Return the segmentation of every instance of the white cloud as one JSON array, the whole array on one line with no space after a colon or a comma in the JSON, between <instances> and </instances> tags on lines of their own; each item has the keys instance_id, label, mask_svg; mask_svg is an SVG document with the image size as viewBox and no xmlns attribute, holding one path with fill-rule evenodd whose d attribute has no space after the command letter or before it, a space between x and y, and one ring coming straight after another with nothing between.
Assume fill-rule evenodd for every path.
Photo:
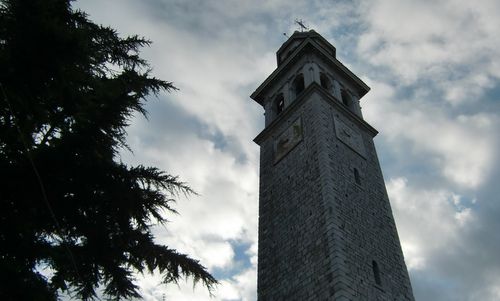
<instances>
[{"instance_id":1,"label":"white cloud","mask_svg":"<svg viewBox=\"0 0 500 301\"><path fill-rule=\"evenodd\" d=\"M140 277L138 284L143 295L143 300L148 301L154 301L163 300L163 296L167 300L190 300L235 301L233 300L248 301L252 301L256 300L256 265L249 268L242 270L234 276L228 279L222 279L213 292L213 297L210 297L206 289L199 283L194 287L191 281L180 280L178 284L169 284L167 285L161 284L161 277L157 272L153 275L144 275Z\"/></svg>"},{"instance_id":2,"label":"white cloud","mask_svg":"<svg viewBox=\"0 0 500 301\"><path fill-rule=\"evenodd\" d=\"M468 2L464 1L403 1L391 0L357 1L355 5L348 1L299 1L291 5L286 1L142 1L78 1L96 22L111 25L124 35L137 33L153 40L153 45L142 52L154 69L155 76L172 81L182 90L151 101L149 123L138 117L129 129L129 143L136 155L122 154L126 162L157 166L186 180L201 196L182 199L176 204L181 216L172 216L167 226L155 228L158 241L201 260L211 271L222 270L225 274L213 300L256 300L258 149L251 139L263 128L262 109L247 97L276 66L274 53L284 39L282 33L297 29L292 20L301 18L331 41L343 41L337 45L339 54L352 55L348 50L355 44L364 65L355 65L355 57L339 58L354 71L363 70L372 89L362 101L365 119L379 129L388 149L387 161L398 161L397 173L387 184L407 262L411 272L423 273L425 279L450 280L450 265L484 281L468 291L467 300L497 300L500 290L498 274L494 268L486 277L484 268L469 266L463 268L460 257L480 257L485 252L464 248L471 239L459 235L477 226L481 218L474 206L484 205L484 198L472 198L487 180L496 157L498 117L480 105L485 91L498 84L500 76L499 4L495 1ZM191 281L181 281L178 285L158 286L161 278L155 275L142 277L139 284L146 300L161 300L164 293L167 300L210 300L205 289L200 286L193 290ZM405 164L431 166L433 171L425 175L432 187L403 174ZM244 254L252 266L239 267L234 242L242 242L250 247ZM462 288L471 283L464 274L455 284ZM433 283L417 282L423 291L431 289ZM435 293L428 300L443 300ZM467 193L473 194L469 206Z\"/></svg>"},{"instance_id":3,"label":"white cloud","mask_svg":"<svg viewBox=\"0 0 500 301\"><path fill-rule=\"evenodd\" d=\"M364 114L367 121L373 123L392 144L401 146L406 145L415 153L424 154L440 173L449 180L459 185L471 188L475 188L482 184L489 174L496 152L495 147L497 138L496 129L498 125L498 117L490 113L479 113L452 115L445 114L449 108L440 106L430 101L422 99L396 99L394 89L386 84L370 81L373 91L363 99L365 109Z\"/></svg>"},{"instance_id":4,"label":"white cloud","mask_svg":"<svg viewBox=\"0 0 500 301\"><path fill-rule=\"evenodd\" d=\"M482 213L474 200L467 201L464 197L444 188L438 189L428 189L401 177L390 179L387 184L388 193L390 198L406 262L412 277L416 300L461 300L465 301L480 300L498 300L500 274L497 261L497 252L493 250L498 243L488 231L496 231L488 228L490 223L484 223ZM483 199L478 201L480 203L488 201ZM448 287L455 287L451 291Z\"/></svg>"},{"instance_id":5,"label":"white cloud","mask_svg":"<svg viewBox=\"0 0 500 301\"><path fill-rule=\"evenodd\" d=\"M252 141L261 125L262 113L258 105L252 102L248 96L256 86L256 82L265 78L275 66L274 52L266 52L265 44L257 44L248 36L262 36L266 28L262 24L240 23L237 30L214 31L210 36L180 28L168 18L160 19L150 17L150 8L126 2L129 5L103 4L118 8L116 18L110 19L105 10L91 10L93 19L118 28L123 35L139 33L154 41L152 47L142 52L153 66L155 76L173 81L182 90L159 99L168 99L168 106L186 115L180 121L170 115L162 117L171 120L161 120L160 112L151 112L150 123L138 117L129 129L128 143L137 156L126 153L122 153L122 159L129 162L156 166L174 175L178 174L201 195L192 197L188 200L181 198L176 207L180 216L170 216L166 227L155 227L157 241L200 260L212 273L215 269L230 272L236 265L232 241L242 242L251 246L244 256L248 256L253 266L247 269L233 271L234 275L221 279L216 294L216 300L255 300L256 273L258 162L258 148ZM140 286L146 300L161 300L164 293L167 300L207 300L208 295L203 287L199 286L193 290L189 282L180 281L179 286L157 286L161 279L158 275L141 277ZM196 122L201 128L202 133L194 131L192 126L185 127L180 123ZM162 110L164 105L160 103L151 107ZM213 22L208 19L201 22Z\"/></svg>"},{"instance_id":6,"label":"white cloud","mask_svg":"<svg viewBox=\"0 0 500 301\"><path fill-rule=\"evenodd\" d=\"M420 1L379 0L375 1L363 1L360 7L363 22L368 29L360 35L357 52L371 64L385 67L392 71L398 80L409 85L424 80L441 89L446 100L455 105L465 102L476 102L478 98L500 78L498 68L500 61L498 51L500 44L500 37L497 30L500 26L500 21L497 17L500 11L499 1L480 1L479 3L467 1Z\"/></svg>"},{"instance_id":7,"label":"white cloud","mask_svg":"<svg viewBox=\"0 0 500 301\"><path fill-rule=\"evenodd\" d=\"M216 292L216 300L254 300L250 296L255 293L255 281L248 278L256 272L258 164L248 160L237 160L233 151L229 148L217 147L216 142L201 136L199 132L189 130L180 124L184 119L176 120L167 115L162 114L164 104L160 103L154 106L154 111L149 122L141 118L136 120L129 130L129 145L135 153L140 153L140 157L127 153L122 154L123 160L134 163L139 160L143 164L156 166L174 175L178 174L201 195L187 198L182 197L175 206L181 215L168 216L169 222L165 227L159 226L154 229L157 241L199 260L210 271L228 271L227 277L223 278ZM201 286L194 290L187 284L181 283L179 287L173 286L166 291L167 300L208 300L208 296ZM248 257L252 265L250 269L241 271L237 266L234 242L244 243L250 246L244 255ZM147 287L153 285L159 279L146 277L140 289L148 292ZM150 131L156 131L161 128L174 129L174 132L167 131L162 134L155 133L149 134ZM163 294L166 288L158 288L155 296ZM157 119L158 115L166 117L169 121Z\"/></svg>"},{"instance_id":8,"label":"white cloud","mask_svg":"<svg viewBox=\"0 0 500 301\"><path fill-rule=\"evenodd\" d=\"M244 271L240 274L234 277L236 287L240 295L240 300L245 301L252 301L257 300L256 294L257 290L257 273L256 266L253 267Z\"/></svg>"},{"instance_id":9,"label":"white cloud","mask_svg":"<svg viewBox=\"0 0 500 301\"><path fill-rule=\"evenodd\" d=\"M387 184L387 189L393 208L395 218L401 238L401 242L408 268L418 270L426 269L429 260L438 253L445 249L461 247L461 230L474 222L475 216L471 208L456 204L456 200L461 197L447 190L430 190L420 189L411 185L406 178L393 178Z\"/></svg>"}]
</instances>

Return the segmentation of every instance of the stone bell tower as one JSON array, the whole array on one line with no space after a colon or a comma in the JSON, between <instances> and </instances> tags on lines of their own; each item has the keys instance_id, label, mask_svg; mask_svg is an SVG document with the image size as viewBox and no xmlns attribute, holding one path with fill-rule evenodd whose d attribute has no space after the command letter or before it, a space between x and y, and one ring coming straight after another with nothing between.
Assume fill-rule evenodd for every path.
<instances>
[{"instance_id":1,"label":"stone bell tower","mask_svg":"<svg viewBox=\"0 0 500 301\"><path fill-rule=\"evenodd\" d=\"M363 119L358 100L370 90L368 86L336 59L336 48L313 30L306 32L295 32L277 51L278 67L257 89L250 97L265 108L265 128L254 140L261 148L260 169L258 279L258 301L314 301L333 300L337 301L414 300L409 278L373 140L378 132Z\"/></svg>"}]
</instances>

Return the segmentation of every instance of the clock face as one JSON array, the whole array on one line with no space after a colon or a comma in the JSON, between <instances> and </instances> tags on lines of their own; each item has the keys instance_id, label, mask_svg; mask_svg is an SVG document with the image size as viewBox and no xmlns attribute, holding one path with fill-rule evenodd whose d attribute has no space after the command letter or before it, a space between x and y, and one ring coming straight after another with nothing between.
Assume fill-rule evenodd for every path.
<instances>
[{"instance_id":1,"label":"clock face","mask_svg":"<svg viewBox=\"0 0 500 301\"><path fill-rule=\"evenodd\" d=\"M275 158L274 162L276 163L283 157L292 149L302 140L302 125L301 120L302 119L298 118L282 133L279 135L275 141Z\"/></svg>"},{"instance_id":2,"label":"clock face","mask_svg":"<svg viewBox=\"0 0 500 301\"><path fill-rule=\"evenodd\" d=\"M337 117L334 117L335 130L337 138L353 150L362 156L366 158L366 154L361 134L356 131L350 127L344 122Z\"/></svg>"}]
</instances>

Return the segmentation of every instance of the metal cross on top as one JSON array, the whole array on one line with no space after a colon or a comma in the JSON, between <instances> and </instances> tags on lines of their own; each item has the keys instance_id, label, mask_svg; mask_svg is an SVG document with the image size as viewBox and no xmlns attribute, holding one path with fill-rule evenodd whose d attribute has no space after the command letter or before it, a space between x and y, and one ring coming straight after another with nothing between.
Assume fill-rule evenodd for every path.
<instances>
[{"instance_id":1,"label":"metal cross on top","mask_svg":"<svg viewBox=\"0 0 500 301\"><path fill-rule=\"evenodd\" d=\"M295 23L299 26L300 31L303 32L304 30L308 30L308 27L306 27L303 20L301 19L295 19Z\"/></svg>"}]
</instances>

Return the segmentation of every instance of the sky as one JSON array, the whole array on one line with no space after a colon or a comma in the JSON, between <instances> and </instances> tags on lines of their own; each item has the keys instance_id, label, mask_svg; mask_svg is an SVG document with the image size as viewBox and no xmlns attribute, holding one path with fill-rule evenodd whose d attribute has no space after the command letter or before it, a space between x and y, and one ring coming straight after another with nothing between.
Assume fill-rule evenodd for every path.
<instances>
[{"instance_id":1,"label":"sky","mask_svg":"<svg viewBox=\"0 0 500 301\"><path fill-rule=\"evenodd\" d=\"M177 284L161 285L159 275L138 275L138 284L145 300L233 300L256 301L256 280L259 170L259 148L252 140L264 127L263 108L248 97L276 67L275 52L297 28L293 20L301 19L337 47L337 58L372 88L361 100L364 119L380 132L375 141L415 297L419 301L500 300L500 160L500 136L497 132L500 128L500 2L495 0L459 1L444 0L422 1L396 0L293 0L240 0L145 0L84 0L73 5L85 11L94 22L115 28L122 37L137 34L151 40L153 45L142 49L141 55L150 62L153 76L173 82L180 90L147 98L148 119L138 116L131 121L127 141L133 152L124 150L119 158L131 165L142 164L156 166L188 183L200 196L179 197L176 207L180 214L168 217L170 223L153 228L157 241L200 260L220 282L212 299L204 288L188 279Z\"/></svg>"}]
</instances>

